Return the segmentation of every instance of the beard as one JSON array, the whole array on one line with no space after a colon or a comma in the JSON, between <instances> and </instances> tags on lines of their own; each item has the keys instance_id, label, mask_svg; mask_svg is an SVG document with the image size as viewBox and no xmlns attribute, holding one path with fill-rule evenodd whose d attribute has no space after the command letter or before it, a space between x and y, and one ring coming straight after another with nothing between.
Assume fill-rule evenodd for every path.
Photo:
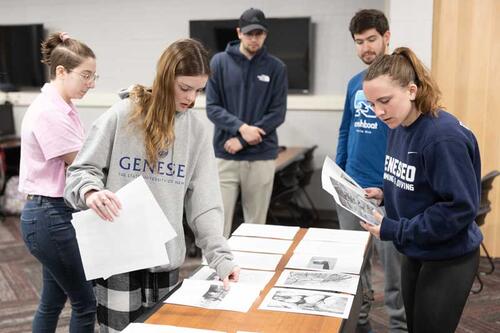
<instances>
[{"instance_id":1,"label":"beard","mask_svg":"<svg viewBox=\"0 0 500 333\"><path fill-rule=\"evenodd\" d=\"M382 48L378 53L375 51L368 51L362 54L360 58L366 65L371 65L378 57L384 55L386 52L387 48L388 47L384 44Z\"/></svg>"}]
</instances>

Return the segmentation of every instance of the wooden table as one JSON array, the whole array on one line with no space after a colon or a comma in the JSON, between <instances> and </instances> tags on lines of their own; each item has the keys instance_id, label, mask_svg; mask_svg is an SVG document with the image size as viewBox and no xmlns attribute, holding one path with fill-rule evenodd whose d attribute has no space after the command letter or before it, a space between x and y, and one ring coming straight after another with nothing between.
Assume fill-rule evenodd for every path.
<instances>
[{"instance_id":1,"label":"wooden table","mask_svg":"<svg viewBox=\"0 0 500 333\"><path fill-rule=\"evenodd\" d=\"M292 163L296 161L301 160L305 157L304 154L310 147L297 147L293 146L291 147L287 147L283 150L279 152L277 159L275 160L276 164L276 173L282 170Z\"/></svg>"},{"instance_id":2,"label":"wooden table","mask_svg":"<svg viewBox=\"0 0 500 333\"><path fill-rule=\"evenodd\" d=\"M301 333L354 332L361 304L361 294L359 285L351 310L349 319L345 320L341 318L263 310L259 310L258 308L264 297L275 284L298 243L303 237L308 229L300 229L296 236L292 245L279 263L273 278L253 304L249 311L245 313L230 311L215 310L171 304L160 304L149 313L137 320L152 324L159 324L180 326L185 327L218 330L225 332L233 333L239 330L264 333L294 332Z\"/></svg>"}]
</instances>

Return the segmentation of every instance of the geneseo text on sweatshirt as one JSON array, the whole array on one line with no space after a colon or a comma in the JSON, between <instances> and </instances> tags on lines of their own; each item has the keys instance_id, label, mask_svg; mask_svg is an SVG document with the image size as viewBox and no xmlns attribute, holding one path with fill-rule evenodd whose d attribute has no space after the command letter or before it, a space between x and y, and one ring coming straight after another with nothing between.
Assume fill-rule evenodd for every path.
<instances>
[{"instance_id":1,"label":"geneseo text on sweatshirt","mask_svg":"<svg viewBox=\"0 0 500 333\"><path fill-rule=\"evenodd\" d=\"M129 116L132 106L128 98L117 103L94 123L82 148L74 162L68 169L65 198L75 209L87 209L83 195L90 189L107 189L115 192L141 174L178 235L165 245L171 262L168 266L155 269L168 271L178 267L183 263L186 252L182 219L184 206L188 223L195 235L197 245L202 249L211 267L215 268L220 277L226 277L234 267L233 258L225 239L222 235L223 221L222 203L215 159L209 136L201 120L196 117L192 110L177 113L175 120L175 142L169 149L161 152L157 163L153 166L147 161L144 146L144 135L137 127L129 124ZM138 227L142 221L137 221Z\"/></svg>"},{"instance_id":2,"label":"geneseo text on sweatshirt","mask_svg":"<svg viewBox=\"0 0 500 333\"><path fill-rule=\"evenodd\" d=\"M388 148L385 159L384 174L384 197L387 214L381 225L381 239L393 241L398 250L410 257L422 260L434 260L449 259L467 254L477 249L482 241L482 234L474 221L479 206L480 194L480 158L478 145L473 133L450 114L441 110L436 117L422 115L408 127L401 126L389 131Z\"/></svg>"}]
</instances>

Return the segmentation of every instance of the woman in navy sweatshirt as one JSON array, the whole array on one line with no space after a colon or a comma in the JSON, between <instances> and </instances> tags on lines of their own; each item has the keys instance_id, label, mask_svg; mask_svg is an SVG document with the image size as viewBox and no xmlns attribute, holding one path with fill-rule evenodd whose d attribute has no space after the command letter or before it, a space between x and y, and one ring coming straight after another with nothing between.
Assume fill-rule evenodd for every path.
<instances>
[{"instance_id":1,"label":"woman in navy sweatshirt","mask_svg":"<svg viewBox=\"0 0 500 333\"><path fill-rule=\"evenodd\" d=\"M479 259L479 246L482 240L481 232L474 221L478 209L480 197L480 157L478 145L473 133L452 115L440 109L438 104L440 93L437 85L416 55L409 48L398 48L390 55L384 55L371 65L366 74L363 87L367 99L372 105L378 118L385 122L390 129L384 168L384 190L376 188L366 189L368 197L384 200L387 216L374 213L380 224L376 226L361 223L364 228L383 240L391 240L404 256L401 269L402 290L409 332L454 332L458 324L476 273Z\"/></svg>"}]
</instances>

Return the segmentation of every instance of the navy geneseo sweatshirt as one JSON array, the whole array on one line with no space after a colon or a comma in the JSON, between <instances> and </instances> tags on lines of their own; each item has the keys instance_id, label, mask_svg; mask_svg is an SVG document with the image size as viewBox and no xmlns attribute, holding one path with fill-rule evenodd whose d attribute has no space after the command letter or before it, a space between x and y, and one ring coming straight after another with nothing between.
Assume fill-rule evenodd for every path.
<instances>
[{"instance_id":1,"label":"navy geneseo sweatshirt","mask_svg":"<svg viewBox=\"0 0 500 333\"><path fill-rule=\"evenodd\" d=\"M276 159L278 152L278 140L276 131L277 127L283 123L285 118L287 93L287 73L285 64L277 58L269 54L264 46L250 61L239 50L240 41L233 41L228 44L225 52L218 53L211 59L211 66L212 74L206 86L206 102L207 116L215 124L214 135L214 148L216 157L231 160L246 160L250 161ZM266 133L262 142L256 145L248 145L241 136L238 130L244 123L262 128ZM224 142L233 137L238 137L244 148L234 155L227 153L224 149Z\"/></svg>"},{"instance_id":2,"label":"navy geneseo sweatshirt","mask_svg":"<svg viewBox=\"0 0 500 333\"><path fill-rule=\"evenodd\" d=\"M381 225L381 240L392 240L398 250L409 257L421 260L444 260L464 255L477 249L482 240L482 234L474 221L479 206L480 194L480 157L478 145L473 133L450 114L441 110L436 117L422 115L412 124L407 127L400 126L393 130L389 130L388 146L384 166L384 197L387 214Z\"/></svg>"}]
</instances>

